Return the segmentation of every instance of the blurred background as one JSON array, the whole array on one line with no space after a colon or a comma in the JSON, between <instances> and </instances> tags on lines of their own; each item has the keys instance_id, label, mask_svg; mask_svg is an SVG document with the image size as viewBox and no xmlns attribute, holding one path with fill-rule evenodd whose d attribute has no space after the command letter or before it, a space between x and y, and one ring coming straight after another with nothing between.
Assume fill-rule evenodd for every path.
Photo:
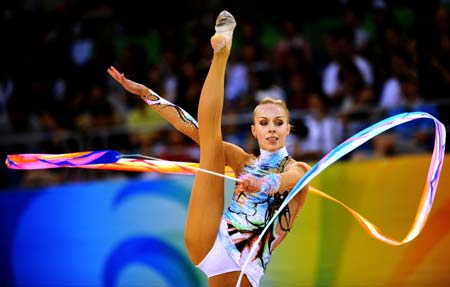
<instances>
[{"instance_id":1,"label":"blurred background","mask_svg":"<svg viewBox=\"0 0 450 287\"><path fill-rule=\"evenodd\" d=\"M223 123L224 139L239 145L249 152L259 152L250 132L251 114L256 103L266 95L284 99L291 111L294 129L288 141L288 150L295 159L313 164L344 140L366 127L389 116L408 111L424 111L436 117L447 126L450 122L450 2L443 0L418 1L396 0L351 1L339 0L298 2L285 0L271 1L135 1L28 0L24 1L1 1L0 6L0 155L4 160L8 154L31 153L64 153L80 151L112 149L125 154L142 154L170 160L198 162L199 154L196 144L174 129L139 98L128 93L107 74L106 69L112 65L132 80L142 83L183 108L196 117L199 95L212 55L209 39L213 35L215 18L224 8L232 13L238 24L234 34L232 53L227 67ZM2 163L0 172L0 286L207 286L204 277L187 259L183 238L183 229L192 177L103 170L61 169L25 171L10 170ZM448 168L444 165L435 204L427 227L417 240L402 247L389 247L367 236L345 210L311 195L296 226L269 266L262 286L346 286L355 285L400 286L448 286L450 279L449 222L450 198L445 192L448 186ZM433 148L435 129L432 121L420 118L380 135L349 154L314 181L313 185L337 197L369 217L399 239L405 236L414 218ZM232 191L232 182L227 182L227 197Z\"/></svg>"}]
</instances>

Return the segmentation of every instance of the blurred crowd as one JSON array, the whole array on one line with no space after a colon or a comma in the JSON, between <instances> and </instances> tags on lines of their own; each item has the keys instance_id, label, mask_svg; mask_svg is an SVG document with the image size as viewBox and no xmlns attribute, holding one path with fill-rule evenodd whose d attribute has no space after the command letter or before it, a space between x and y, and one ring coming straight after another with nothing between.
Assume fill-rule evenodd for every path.
<instances>
[{"instance_id":1,"label":"blurred crowd","mask_svg":"<svg viewBox=\"0 0 450 287\"><path fill-rule=\"evenodd\" d=\"M213 53L209 43L216 15L225 8L235 15L238 25L234 35L232 54L227 68L223 124L224 139L256 153L256 143L250 133L251 113L257 101L266 96L284 99L292 113L293 130L287 147L296 160L314 162L351 135L388 116L409 111L424 111L436 116L447 125L449 121L450 73L450 22L448 1L352 1L338 0L296 5L284 0L268 3L261 1L166 1L150 9L138 1L76 1L64 0L30 1L1 3L0 28L2 39L0 50L0 140L2 155L18 153L62 153L89 150L114 149L126 154L141 154L171 160L198 162L198 148L192 141L174 129L139 98L128 93L107 74L106 70L111 64L132 80L144 84L166 99L175 103L196 117L198 98ZM431 120L415 120L377 137L348 155L348 161L433 151L434 125ZM0 188L18 185L34 186L72 180L124 175L118 172L80 171L46 171L20 172L9 170L2 166Z\"/></svg>"}]
</instances>

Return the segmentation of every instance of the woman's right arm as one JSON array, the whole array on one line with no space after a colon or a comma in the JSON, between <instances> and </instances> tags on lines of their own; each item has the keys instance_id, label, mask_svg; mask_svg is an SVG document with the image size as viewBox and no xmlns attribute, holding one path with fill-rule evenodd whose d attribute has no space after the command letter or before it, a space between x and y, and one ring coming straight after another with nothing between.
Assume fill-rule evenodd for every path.
<instances>
[{"instance_id":1,"label":"woman's right arm","mask_svg":"<svg viewBox=\"0 0 450 287\"><path fill-rule=\"evenodd\" d=\"M178 130L190 138L197 143L199 143L198 124L196 120L188 113L180 107L166 100L147 87L141 84L128 79L125 76L112 66L108 69L108 73L127 91L140 97L157 112L174 126ZM224 141L225 159L226 164L230 166L235 173L239 172L250 156L250 155L238 146Z\"/></svg>"},{"instance_id":2,"label":"woman's right arm","mask_svg":"<svg viewBox=\"0 0 450 287\"><path fill-rule=\"evenodd\" d=\"M166 100L147 87L141 84L128 79L125 76L112 66L108 69L108 73L126 90L131 93L141 97L142 99L164 118L169 122L178 130L190 138L197 143L199 142L198 127L198 123L193 117L180 107Z\"/></svg>"}]
</instances>

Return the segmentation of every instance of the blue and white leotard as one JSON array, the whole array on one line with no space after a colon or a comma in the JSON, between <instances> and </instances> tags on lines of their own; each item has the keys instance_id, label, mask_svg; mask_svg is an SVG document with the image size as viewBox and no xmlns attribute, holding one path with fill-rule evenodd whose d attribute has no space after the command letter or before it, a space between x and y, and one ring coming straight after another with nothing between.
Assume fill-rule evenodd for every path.
<instances>
[{"instance_id":1,"label":"blue and white leotard","mask_svg":"<svg viewBox=\"0 0 450 287\"><path fill-rule=\"evenodd\" d=\"M289 190L278 191L273 193L262 190L250 193L241 190L237 184L233 197L229 206L225 211L222 218L222 226L224 223L227 229L221 228L219 233L222 243L235 262L242 266L247 259L248 254L253 245L270 219L277 210L289 192ZM250 262L245 272L249 280L253 286L258 286L261 278L264 273L271 256L273 248L282 234L289 231L291 221L290 216L289 205L285 209L280 215L278 219L270 230L259 243L259 248ZM282 173L288 164L294 160L288 155L286 148L283 148L275 152L268 152L261 150L261 155L257 158L246 164L241 174L249 173L253 175L261 178Z\"/></svg>"}]
</instances>

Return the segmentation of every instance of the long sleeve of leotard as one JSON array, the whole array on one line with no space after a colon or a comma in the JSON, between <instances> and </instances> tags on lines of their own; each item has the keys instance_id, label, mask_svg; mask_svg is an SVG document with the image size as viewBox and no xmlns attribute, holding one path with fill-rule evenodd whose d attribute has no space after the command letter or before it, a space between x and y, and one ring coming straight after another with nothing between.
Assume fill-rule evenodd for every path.
<instances>
[{"instance_id":1,"label":"long sleeve of leotard","mask_svg":"<svg viewBox=\"0 0 450 287\"><path fill-rule=\"evenodd\" d=\"M199 142L198 125L197 121L188 113L180 107L168 101L161 97L155 92L148 88L139 96L157 112L174 126L178 130L189 137L194 141L198 143Z\"/></svg>"},{"instance_id":2,"label":"long sleeve of leotard","mask_svg":"<svg viewBox=\"0 0 450 287\"><path fill-rule=\"evenodd\" d=\"M304 176L306 172L310 169L309 165L303 162L300 162L294 161L288 166L287 166L286 170L281 174L279 186L279 190L282 190L291 189L297 184L298 180ZM307 190L309 188L309 184L303 189Z\"/></svg>"}]
</instances>

